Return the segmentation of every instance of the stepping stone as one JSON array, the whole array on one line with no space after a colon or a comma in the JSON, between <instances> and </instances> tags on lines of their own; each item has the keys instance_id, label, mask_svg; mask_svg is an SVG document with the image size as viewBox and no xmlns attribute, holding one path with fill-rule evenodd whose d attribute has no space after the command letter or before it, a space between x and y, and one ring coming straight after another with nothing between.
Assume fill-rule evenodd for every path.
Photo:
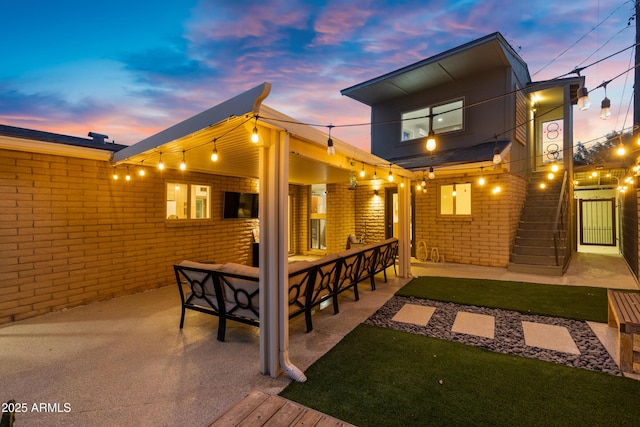
<instances>
[{"instance_id":1,"label":"stepping stone","mask_svg":"<svg viewBox=\"0 0 640 427\"><path fill-rule=\"evenodd\" d=\"M558 351L566 353L579 355L581 354L579 350L566 327L560 326L543 324L523 321L522 324L524 332L525 344L529 346Z\"/></svg>"},{"instance_id":2,"label":"stepping stone","mask_svg":"<svg viewBox=\"0 0 640 427\"><path fill-rule=\"evenodd\" d=\"M490 315L485 315L460 311L457 314L452 328L452 332L467 334L493 339L495 334L495 317Z\"/></svg>"},{"instance_id":3,"label":"stepping stone","mask_svg":"<svg viewBox=\"0 0 640 427\"><path fill-rule=\"evenodd\" d=\"M428 323L436 309L435 307L412 304L405 304L396 314L392 319L394 321L424 326Z\"/></svg>"}]
</instances>

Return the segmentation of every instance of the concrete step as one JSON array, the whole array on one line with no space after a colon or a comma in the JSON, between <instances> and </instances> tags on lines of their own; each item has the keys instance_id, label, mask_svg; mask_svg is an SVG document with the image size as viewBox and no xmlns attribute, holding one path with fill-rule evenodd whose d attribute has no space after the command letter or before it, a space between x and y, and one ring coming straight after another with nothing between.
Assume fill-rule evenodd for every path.
<instances>
[{"instance_id":1,"label":"concrete step","mask_svg":"<svg viewBox=\"0 0 640 427\"><path fill-rule=\"evenodd\" d=\"M555 255L551 256L541 255L520 255L515 253L511 253L510 260L512 263L519 264L524 264L544 266L555 266L556 264Z\"/></svg>"},{"instance_id":2,"label":"concrete step","mask_svg":"<svg viewBox=\"0 0 640 427\"><path fill-rule=\"evenodd\" d=\"M522 255L527 255L544 256L553 257L555 262L555 250L553 246L525 246L515 245L513 249L513 254ZM564 257L564 247L558 247L558 257Z\"/></svg>"},{"instance_id":3,"label":"concrete step","mask_svg":"<svg viewBox=\"0 0 640 427\"><path fill-rule=\"evenodd\" d=\"M547 230L525 229L517 229L517 238L530 239L543 239L547 241L550 239L553 241L553 232L551 229Z\"/></svg>"},{"instance_id":4,"label":"concrete step","mask_svg":"<svg viewBox=\"0 0 640 427\"><path fill-rule=\"evenodd\" d=\"M554 221L543 221L545 222L537 221L523 221L521 220L519 224L519 229L528 230L551 231L553 230L554 225Z\"/></svg>"},{"instance_id":5,"label":"concrete step","mask_svg":"<svg viewBox=\"0 0 640 427\"><path fill-rule=\"evenodd\" d=\"M554 241L553 237L522 237L519 233L516 237L515 246L535 247L554 247ZM564 246L564 242L561 240L558 242L559 246Z\"/></svg>"}]
</instances>

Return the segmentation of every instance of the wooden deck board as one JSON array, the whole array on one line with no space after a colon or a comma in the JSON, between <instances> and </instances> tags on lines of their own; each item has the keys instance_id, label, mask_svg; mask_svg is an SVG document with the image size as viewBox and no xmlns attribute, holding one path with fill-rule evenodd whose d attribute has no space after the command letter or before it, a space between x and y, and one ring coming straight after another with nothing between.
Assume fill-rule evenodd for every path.
<instances>
[{"instance_id":1,"label":"wooden deck board","mask_svg":"<svg viewBox=\"0 0 640 427\"><path fill-rule=\"evenodd\" d=\"M212 423L209 427L246 426L288 426L343 427L352 427L352 425L279 396L273 396L257 390L253 390L243 399L235 404Z\"/></svg>"}]
</instances>

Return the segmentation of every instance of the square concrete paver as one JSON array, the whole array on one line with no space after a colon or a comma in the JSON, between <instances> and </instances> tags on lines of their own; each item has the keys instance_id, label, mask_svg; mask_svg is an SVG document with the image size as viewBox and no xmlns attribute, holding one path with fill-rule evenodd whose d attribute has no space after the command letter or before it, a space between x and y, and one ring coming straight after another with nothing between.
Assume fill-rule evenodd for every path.
<instances>
[{"instance_id":1,"label":"square concrete paver","mask_svg":"<svg viewBox=\"0 0 640 427\"><path fill-rule=\"evenodd\" d=\"M483 337L493 339L495 334L495 320L494 316L465 312L461 311L457 313L452 329L453 332Z\"/></svg>"},{"instance_id":2,"label":"square concrete paver","mask_svg":"<svg viewBox=\"0 0 640 427\"><path fill-rule=\"evenodd\" d=\"M392 320L404 323L407 323L424 326L428 323L436 308L429 306L424 306L412 304L405 304L396 314L392 319Z\"/></svg>"},{"instance_id":3,"label":"square concrete paver","mask_svg":"<svg viewBox=\"0 0 640 427\"><path fill-rule=\"evenodd\" d=\"M566 327L560 326L536 323L523 321L522 323L524 332L525 344L529 346L558 351L571 354L581 354L579 350Z\"/></svg>"}]
</instances>

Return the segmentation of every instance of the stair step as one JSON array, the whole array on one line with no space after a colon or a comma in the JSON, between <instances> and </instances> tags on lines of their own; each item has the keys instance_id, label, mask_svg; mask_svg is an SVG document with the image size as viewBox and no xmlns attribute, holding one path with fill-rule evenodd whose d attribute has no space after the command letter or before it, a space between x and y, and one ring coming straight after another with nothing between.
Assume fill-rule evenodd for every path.
<instances>
[{"instance_id":1,"label":"stair step","mask_svg":"<svg viewBox=\"0 0 640 427\"><path fill-rule=\"evenodd\" d=\"M512 263L517 264L541 265L544 266L555 266L556 264L555 256L529 255L520 255L515 253L511 253L510 260Z\"/></svg>"},{"instance_id":2,"label":"stair step","mask_svg":"<svg viewBox=\"0 0 640 427\"><path fill-rule=\"evenodd\" d=\"M554 247L554 241L553 236L549 237L542 237L544 236L536 237L527 237L521 236L519 232L516 237L515 246L538 247ZM564 248L564 241L561 240L557 243ZM545 232L545 234L551 234L550 232L548 233Z\"/></svg>"},{"instance_id":3,"label":"stair step","mask_svg":"<svg viewBox=\"0 0 640 427\"><path fill-rule=\"evenodd\" d=\"M547 230L523 229L521 228L517 230L517 238L530 239L528 238L535 239L543 239L553 242L553 232L551 229Z\"/></svg>"},{"instance_id":4,"label":"stair step","mask_svg":"<svg viewBox=\"0 0 640 427\"><path fill-rule=\"evenodd\" d=\"M518 255L529 255L542 256L553 257L554 263L555 265L555 250L553 246L525 246L515 245L512 253ZM558 247L558 256L563 258L564 254L564 247Z\"/></svg>"},{"instance_id":5,"label":"stair step","mask_svg":"<svg viewBox=\"0 0 640 427\"><path fill-rule=\"evenodd\" d=\"M519 225L519 229L527 230L550 231L552 232L554 227L554 222L552 221L543 222L535 221L520 221Z\"/></svg>"}]
</instances>

